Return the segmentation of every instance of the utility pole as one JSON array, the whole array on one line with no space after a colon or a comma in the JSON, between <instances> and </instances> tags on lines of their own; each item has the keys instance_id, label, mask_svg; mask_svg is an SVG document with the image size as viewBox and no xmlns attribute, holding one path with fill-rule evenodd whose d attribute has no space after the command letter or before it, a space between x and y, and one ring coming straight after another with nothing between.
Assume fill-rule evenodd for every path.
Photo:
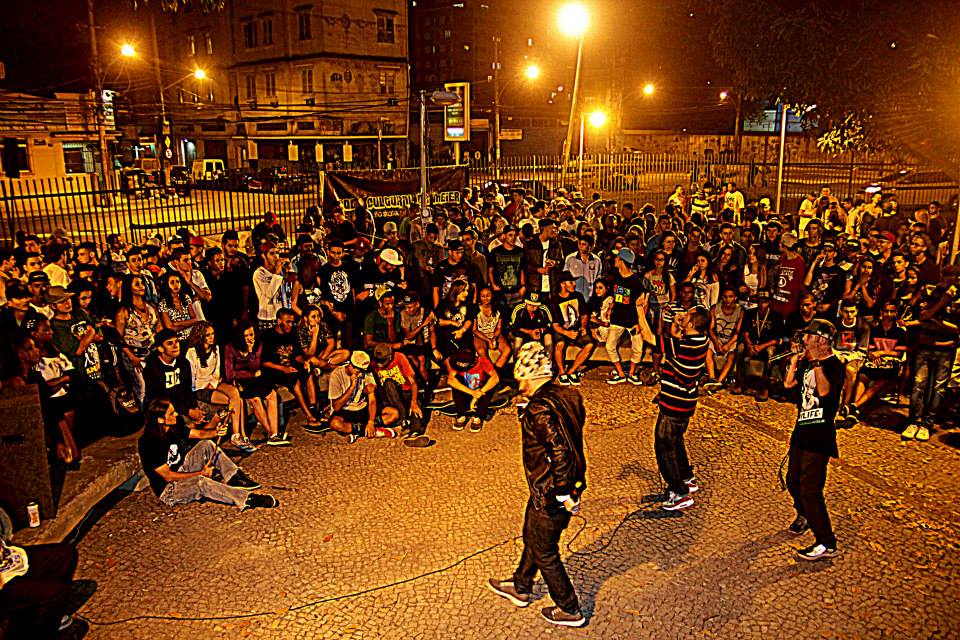
<instances>
[{"instance_id":1,"label":"utility pole","mask_svg":"<svg viewBox=\"0 0 960 640\"><path fill-rule=\"evenodd\" d=\"M574 119L577 112L582 56L583 40L584 38L582 34L578 40L578 48L573 91L571 102L571 107L566 136L564 140L563 151L561 161L561 174L559 187L565 187L565 183L567 171L567 167L574 128Z\"/></svg>"},{"instance_id":2,"label":"utility pole","mask_svg":"<svg viewBox=\"0 0 960 640\"><path fill-rule=\"evenodd\" d=\"M102 179L102 187L104 191L104 203L109 205L111 201L109 192L110 186L110 161L105 128L103 93L103 73L101 68L97 42L94 8L94 0L87 0L87 13L91 60L91 67L95 85L95 116L96 120L100 153L100 160Z\"/></svg>"},{"instance_id":3,"label":"utility pole","mask_svg":"<svg viewBox=\"0 0 960 640\"><path fill-rule=\"evenodd\" d=\"M163 86L160 68L160 62L157 33L154 13L152 9L150 12L150 21L152 40L152 52L155 80L157 87L161 112L159 132L157 136L157 146L161 184L165 186L168 183L166 175L166 162L165 153L166 149L165 138L167 134L167 119Z\"/></svg>"},{"instance_id":4,"label":"utility pole","mask_svg":"<svg viewBox=\"0 0 960 640\"><path fill-rule=\"evenodd\" d=\"M500 38L498 35L493 38L494 44L493 81L494 105L494 124L493 128L494 144L495 178L499 183L500 177L501 153L500 130L500 94L499 79L500 57Z\"/></svg>"}]
</instances>

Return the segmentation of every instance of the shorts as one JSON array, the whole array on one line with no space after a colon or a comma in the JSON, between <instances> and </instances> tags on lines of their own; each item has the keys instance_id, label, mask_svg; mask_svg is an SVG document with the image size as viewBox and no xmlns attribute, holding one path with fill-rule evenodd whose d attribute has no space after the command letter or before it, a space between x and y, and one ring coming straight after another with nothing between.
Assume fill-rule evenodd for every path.
<instances>
[{"instance_id":1,"label":"shorts","mask_svg":"<svg viewBox=\"0 0 960 640\"><path fill-rule=\"evenodd\" d=\"M366 424L369 420L369 412L367 406L359 410L342 409L339 411L333 413L333 416L337 416L339 417L349 424Z\"/></svg>"},{"instance_id":2,"label":"shorts","mask_svg":"<svg viewBox=\"0 0 960 640\"><path fill-rule=\"evenodd\" d=\"M582 335L578 335L576 338L572 339L558 333L554 333L554 340L555 344L565 347L570 346L576 346L582 348L592 345L594 341L592 337L589 333Z\"/></svg>"}]
</instances>

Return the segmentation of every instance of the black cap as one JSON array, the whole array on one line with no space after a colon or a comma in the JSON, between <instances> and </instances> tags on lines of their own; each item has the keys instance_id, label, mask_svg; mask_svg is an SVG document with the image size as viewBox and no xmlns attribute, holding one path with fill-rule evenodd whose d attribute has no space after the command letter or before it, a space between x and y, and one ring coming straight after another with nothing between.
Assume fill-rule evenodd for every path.
<instances>
[{"instance_id":1,"label":"black cap","mask_svg":"<svg viewBox=\"0 0 960 640\"><path fill-rule=\"evenodd\" d=\"M30 273L27 280L28 283L45 282L49 282L50 280L48 274L41 270L39 270Z\"/></svg>"},{"instance_id":2,"label":"black cap","mask_svg":"<svg viewBox=\"0 0 960 640\"><path fill-rule=\"evenodd\" d=\"M447 245L447 251L463 251L463 242L456 238L448 240Z\"/></svg>"},{"instance_id":3,"label":"black cap","mask_svg":"<svg viewBox=\"0 0 960 640\"><path fill-rule=\"evenodd\" d=\"M479 357L476 351L472 349L462 349L451 355L449 360L451 367L458 371L462 372L467 371L473 367L477 362Z\"/></svg>"},{"instance_id":4,"label":"black cap","mask_svg":"<svg viewBox=\"0 0 960 640\"><path fill-rule=\"evenodd\" d=\"M568 271L563 271L559 276L559 283L568 282L575 282L576 278Z\"/></svg>"}]
</instances>

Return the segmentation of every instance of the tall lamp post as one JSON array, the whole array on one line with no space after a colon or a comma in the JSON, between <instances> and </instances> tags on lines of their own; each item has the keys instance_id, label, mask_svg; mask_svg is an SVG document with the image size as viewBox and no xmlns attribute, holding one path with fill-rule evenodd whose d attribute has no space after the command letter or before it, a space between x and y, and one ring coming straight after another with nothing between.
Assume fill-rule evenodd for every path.
<instances>
[{"instance_id":1,"label":"tall lamp post","mask_svg":"<svg viewBox=\"0 0 960 640\"><path fill-rule=\"evenodd\" d=\"M575 70L575 74L570 113L566 135L564 140L561 169L560 186L564 185L566 178L567 166L573 134L575 117L577 110L582 58L582 52L584 36L589 25L589 15L585 7L577 3L572 3L562 7L558 15L558 26L566 34L578 38L577 60Z\"/></svg>"},{"instance_id":2,"label":"tall lamp post","mask_svg":"<svg viewBox=\"0 0 960 640\"><path fill-rule=\"evenodd\" d=\"M460 102L460 96L452 92L436 90L431 93L421 90L419 95L420 101L420 181L421 203L421 219L424 225L428 222L429 204L427 200L427 167L428 163L427 152L428 128L427 108L428 102L438 106L450 106Z\"/></svg>"}]
</instances>

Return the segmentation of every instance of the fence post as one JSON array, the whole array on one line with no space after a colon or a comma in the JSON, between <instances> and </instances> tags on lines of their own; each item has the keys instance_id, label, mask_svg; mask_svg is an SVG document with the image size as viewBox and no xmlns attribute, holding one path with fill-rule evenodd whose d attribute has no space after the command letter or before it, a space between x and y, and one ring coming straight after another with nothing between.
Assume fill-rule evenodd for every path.
<instances>
[{"instance_id":1,"label":"fence post","mask_svg":"<svg viewBox=\"0 0 960 640\"><path fill-rule=\"evenodd\" d=\"M8 195L8 185L6 180L0 180L0 196L2 196L4 214L8 225L10 237L10 247L12 248L15 242L15 237L16 229L14 217L15 217L15 200L11 191Z\"/></svg>"}]
</instances>

